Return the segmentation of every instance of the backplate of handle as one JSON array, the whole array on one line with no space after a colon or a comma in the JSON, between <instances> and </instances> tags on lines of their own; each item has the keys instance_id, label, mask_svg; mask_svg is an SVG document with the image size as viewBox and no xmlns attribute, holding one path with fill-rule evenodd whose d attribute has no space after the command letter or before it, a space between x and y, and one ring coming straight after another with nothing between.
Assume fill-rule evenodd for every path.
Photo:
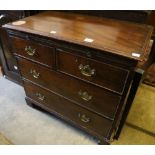
<instances>
[{"instance_id":1,"label":"backplate of handle","mask_svg":"<svg viewBox=\"0 0 155 155\"><path fill-rule=\"evenodd\" d=\"M82 75L89 77L96 75L95 74L95 69L90 69L92 68L88 65L86 65L80 64L79 67L78 67Z\"/></svg>"},{"instance_id":2,"label":"backplate of handle","mask_svg":"<svg viewBox=\"0 0 155 155\"><path fill-rule=\"evenodd\" d=\"M37 98L42 101L46 100L45 99L45 96L40 93L36 93Z\"/></svg>"},{"instance_id":3,"label":"backplate of handle","mask_svg":"<svg viewBox=\"0 0 155 155\"><path fill-rule=\"evenodd\" d=\"M35 79L38 79L40 75L41 74L36 71L37 70L31 69L30 72Z\"/></svg>"},{"instance_id":4,"label":"backplate of handle","mask_svg":"<svg viewBox=\"0 0 155 155\"><path fill-rule=\"evenodd\" d=\"M34 55L36 52L37 51L30 46L26 46L25 49L25 50L29 56L34 56Z\"/></svg>"},{"instance_id":5,"label":"backplate of handle","mask_svg":"<svg viewBox=\"0 0 155 155\"><path fill-rule=\"evenodd\" d=\"M78 113L78 116L82 122L87 123L91 122L90 121L90 118L88 117L84 114Z\"/></svg>"},{"instance_id":6,"label":"backplate of handle","mask_svg":"<svg viewBox=\"0 0 155 155\"><path fill-rule=\"evenodd\" d=\"M84 101L88 101L92 100L92 96L88 94L89 93L85 91L83 92L80 90L78 93L78 94L82 100L83 99Z\"/></svg>"}]
</instances>

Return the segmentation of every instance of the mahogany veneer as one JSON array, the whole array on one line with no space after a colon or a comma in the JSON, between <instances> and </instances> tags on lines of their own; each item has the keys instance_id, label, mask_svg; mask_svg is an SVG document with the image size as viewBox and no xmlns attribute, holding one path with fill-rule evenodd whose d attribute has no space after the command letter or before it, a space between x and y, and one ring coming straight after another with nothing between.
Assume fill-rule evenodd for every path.
<instances>
[{"instance_id":1,"label":"mahogany veneer","mask_svg":"<svg viewBox=\"0 0 155 155\"><path fill-rule=\"evenodd\" d=\"M26 23L19 25L15 25L18 23L10 23L3 26L4 29L9 37L10 49L16 58L23 81L26 94L26 100L29 105L36 105L69 122L70 123L100 139L101 143L108 144L114 139L118 138L135 94L141 77L136 71L138 62L147 60L151 35L153 30L151 26L135 24L116 20L88 16L73 14L69 14L61 12L44 12L21 20Z\"/></svg>"}]
</instances>

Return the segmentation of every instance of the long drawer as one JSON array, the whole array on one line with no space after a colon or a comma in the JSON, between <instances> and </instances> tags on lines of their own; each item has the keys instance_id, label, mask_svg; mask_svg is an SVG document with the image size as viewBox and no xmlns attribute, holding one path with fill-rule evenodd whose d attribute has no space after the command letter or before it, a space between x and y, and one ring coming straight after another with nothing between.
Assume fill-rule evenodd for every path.
<instances>
[{"instance_id":1,"label":"long drawer","mask_svg":"<svg viewBox=\"0 0 155 155\"><path fill-rule=\"evenodd\" d=\"M13 53L15 53L21 56L23 56L27 58L38 62L48 66L51 67L54 63L54 47L49 47L37 42L30 40L23 39L18 37L10 36L10 41L12 46L13 44Z\"/></svg>"},{"instance_id":2,"label":"long drawer","mask_svg":"<svg viewBox=\"0 0 155 155\"><path fill-rule=\"evenodd\" d=\"M74 78L61 73L56 72L48 69L45 67L29 61L21 58L18 58L18 62L22 76L27 79L42 86L51 90L79 104L84 107L102 115L109 118L113 119L118 106L120 102L121 98L119 95L113 93L96 86L90 84Z\"/></svg>"},{"instance_id":3,"label":"long drawer","mask_svg":"<svg viewBox=\"0 0 155 155\"><path fill-rule=\"evenodd\" d=\"M24 86L26 93L27 96L32 99L38 102L44 106L47 107L53 111L54 111L65 118L66 118L72 121L79 126L86 130L88 130L95 134L100 135L106 137L111 127L112 123L112 121L110 121L91 112L63 98L48 91L29 82L24 81Z\"/></svg>"},{"instance_id":4,"label":"long drawer","mask_svg":"<svg viewBox=\"0 0 155 155\"><path fill-rule=\"evenodd\" d=\"M68 52L64 51L60 49L57 49L57 66L59 71L72 75L78 78L86 80L105 88L110 89L108 90L114 91L122 95L126 82L128 75L128 71L124 69L111 65L105 63L97 62L97 61L82 57L78 56Z\"/></svg>"}]
</instances>

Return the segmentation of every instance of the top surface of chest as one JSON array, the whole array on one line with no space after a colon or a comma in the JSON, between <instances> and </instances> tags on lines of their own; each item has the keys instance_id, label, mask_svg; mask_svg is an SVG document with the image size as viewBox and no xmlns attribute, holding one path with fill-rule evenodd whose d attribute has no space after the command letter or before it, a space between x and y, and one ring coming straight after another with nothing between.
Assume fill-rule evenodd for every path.
<instances>
[{"instance_id":1,"label":"top surface of chest","mask_svg":"<svg viewBox=\"0 0 155 155\"><path fill-rule=\"evenodd\" d=\"M20 31L26 32L43 36L51 38L69 42L74 43L88 47L94 48L106 52L112 53L126 57L131 59L142 60L145 58L145 53L147 50L150 38L152 34L152 27L147 25L137 24L121 21L103 18L93 17L81 15L74 14L70 14L59 12L52 12L48 11L50 12L45 12L32 16L22 19L26 22L21 24L19 22L15 22L4 25L4 27Z\"/></svg>"}]
</instances>

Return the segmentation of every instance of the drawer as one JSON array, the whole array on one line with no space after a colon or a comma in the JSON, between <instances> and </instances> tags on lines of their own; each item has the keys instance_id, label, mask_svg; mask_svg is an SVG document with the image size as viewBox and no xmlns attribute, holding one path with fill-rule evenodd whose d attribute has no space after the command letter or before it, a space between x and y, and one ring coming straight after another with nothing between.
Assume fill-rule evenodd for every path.
<instances>
[{"instance_id":1,"label":"drawer","mask_svg":"<svg viewBox=\"0 0 155 155\"><path fill-rule=\"evenodd\" d=\"M101 88L85 82L69 76L64 74L53 71L48 69L43 66L31 62L24 59L18 58L18 61L20 68L21 73L23 77L31 81L51 90L67 98L84 107L99 114L109 118L113 119L118 106L120 102L121 98L120 96L109 91L105 90Z\"/></svg>"},{"instance_id":2,"label":"drawer","mask_svg":"<svg viewBox=\"0 0 155 155\"><path fill-rule=\"evenodd\" d=\"M53 47L49 47L38 43L39 42L35 42L31 40L26 40L21 38L10 36L10 40L13 47L12 48L14 49L13 52L19 55L27 58L38 62L48 66L51 67L52 67L52 66L54 62L54 49Z\"/></svg>"},{"instance_id":3,"label":"drawer","mask_svg":"<svg viewBox=\"0 0 155 155\"><path fill-rule=\"evenodd\" d=\"M72 75L81 79L86 80L100 86L116 92L122 95L124 88L128 75L128 71L111 65L99 62L93 60L78 56L65 52L64 52L57 50L57 63L58 69L61 73L62 72Z\"/></svg>"},{"instance_id":4,"label":"drawer","mask_svg":"<svg viewBox=\"0 0 155 155\"><path fill-rule=\"evenodd\" d=\"M27 96L32 99L38 102L42 105L48 108L52 111L53 111L59 115L63 118L67 118L66 119L71 121L75 124L76 124L86 130L90 130L92 132L106 137L112 125L112 121L110 121L95 114L67 100L44 89L28 82L24 81L24 85L26 93Z\"/></svg>"}]
</instances>

